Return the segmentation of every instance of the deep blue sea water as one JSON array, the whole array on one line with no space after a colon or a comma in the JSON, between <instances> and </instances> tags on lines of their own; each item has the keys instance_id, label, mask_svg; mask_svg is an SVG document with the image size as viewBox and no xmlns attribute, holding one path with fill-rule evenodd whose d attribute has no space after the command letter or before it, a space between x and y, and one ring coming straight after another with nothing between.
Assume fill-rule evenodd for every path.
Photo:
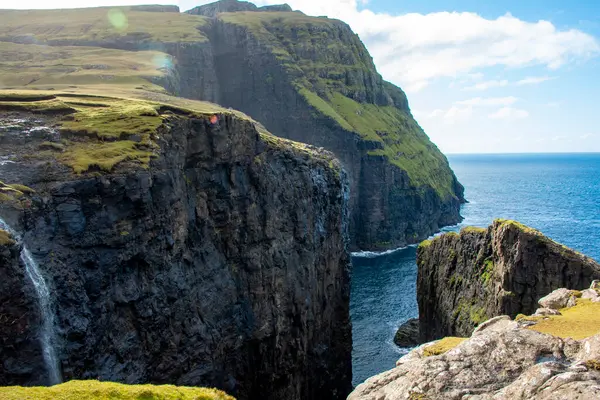
<instances>
[{"instance_id":1,"label":"deep blue sea water","mask_svg":"<svg viewBox=\"0 0 600 400\"><path fill-rule=\"evenodd\" d=\"M467 225L486 227L496 218L514 219L539 230L550 237L595 259L600 261L600 154L520 154L516 155L450 155L448 159L459 180L465 187L465 196L470 202L463 206L462 214L465 219L460 225L449 229L454 230ZM396 360L407 351L396 347L392 341L395 331L402 322L417 316L415 247L410 247L390 254L373 258L363 257L353 257L351 312L353 327L353 380L356 385L369 377L394 367Z\"/></svg>"}]
</instances>

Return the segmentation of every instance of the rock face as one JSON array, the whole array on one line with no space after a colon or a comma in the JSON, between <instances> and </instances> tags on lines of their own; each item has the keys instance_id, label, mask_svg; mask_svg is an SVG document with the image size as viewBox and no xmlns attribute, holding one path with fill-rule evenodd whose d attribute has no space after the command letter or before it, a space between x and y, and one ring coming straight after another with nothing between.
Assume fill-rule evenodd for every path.
<instances>
[{"instance_id":1,"label":"rock face","mask_svg":"<svg viewBox=\"0 0 600 400\"><path fill-rule=\"evenodd\" d=\"M39 372L44 370L44 362L37 331L40 322L40 318L30 280L26 278L24 269L19 260L20 248L13 242L0 244L0 269L2 278L0 282L0 360L0 385L12 385L26 381Z\"/></svg>"},{"instance_id":2,"label":"rock face","mask_svg":"<svg viewBox=\"0 0 600 400\"><path fill-rule=\"evenodd\" d=\"M350 245L353 250L382 250L419 242L446 225L460 222L459 207L463 199L463 189L451 170L446 158L428 138L411 114L406 96L401 89L383 80L377 71L371 57L357 35L343 22L321 17L308 17L284 5L259 8L248 2L225 0L191 9L188 14L142 12L137 9L122 9L128 20L128 29L115 35L114 27L107 25L105 13L95 9L71 11L70 21L87 21L95 27L93 35L77 24L59 29L40 11L24 12L12 11L0 16L0 41L68 46L97 46L131 51L150 50L163 52L166 60L160 68L168 73L166 78L153 78L152 82L179 96L210 101L244 111L279 136L322 147L333 152L342 162L350 180ZM109 79L111 71L104 71L102 75ZM7 55L16 54L11 48ZM23 82L32 81L28 75Z\"/></svg>"},{"instance_id":3,"label":"rock face","mask_svg":"<svg viewBox=\"0 0 600 400\"><path fill-rule=\"evenodd\" d=\"M600 276L600 264L547 238L539 232L513 221L497 220L488 229L464 228L460 234L450 233L422 243L417 250L418 273L417 292L419 307L421 338L424 342L446 336L468 336L478 324L491 317L505 314L514 317L519 313L530 314L535 312L538 299L561 287L584 289Z\"/></svg>"},{"instance_id":4,"label":"rock face","mask_svg":"<svg viewBox=\"0 0 600 400\"><path fill-rule=\"evenodd\" d=\"M443 355L425 357L423 349L430 344L421 346L399 360L396 368L371 378L357 387L347 400L409 399L452 400L464 399L491 400L536 399L540 400L595 399L600 397L600 334L580 341L564 339L523 328L516 322L506 316L493 319L473 333L472 337Z\"/></svg>"},{"instance_id":5,"label":"rock face","mask_svg":"<svg viewBox=\"0 0 600 400\"><path fill-rule=\"evenodd\" d=\"M0 202L0 215L20 233L46 276L55 302L60 343L57 349L65 379L96 379L130 383L160 383L217 387L241 399L343 399L351 389L351 333L349 317L349 255L347 249L348 180L332 154L257 132L254 123L231 114L218 114L219 123L210 123L208 117L166 107L157 136L156 156L145 170L120 163L112 173L93 172L75 175L58 163L37 162L31 151L45 139L32 134L0 135L0 156L10 156L11 163L0 164L0 174L7 183L22 183L37 190L17 206ZM24 279L18 248L0 245L0 329L1 345L0 385L45 383L40 351L34 333L37 321L32 293ZM51 116L3 112L4 125L37 124L36 133L53 124Z\"/></svg>"}]
</instances>

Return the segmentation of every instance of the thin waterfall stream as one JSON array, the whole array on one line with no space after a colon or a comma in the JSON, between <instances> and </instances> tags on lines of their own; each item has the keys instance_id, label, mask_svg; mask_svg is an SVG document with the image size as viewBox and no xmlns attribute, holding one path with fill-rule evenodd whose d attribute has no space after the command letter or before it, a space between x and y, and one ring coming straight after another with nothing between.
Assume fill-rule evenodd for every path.
<instances>
[{"instance_id":1,"label":"thin waterfall stream","mask_svg":"<svg viewBox=\"0 0 600 400\"><path fill-rule=\"evenodd\" d=\"M62 381L58 358L55 347L56 339L56 334L55 315L51 307L52 303L49 288L37 263L20 236L0 217L0 228L9 232L22 246L20 254L20 259L25 266L26 274L33 284L37 296L41 319L40 339L43 353L43 357L48 371L49 381L50 385L61 383Z\"/></svg>"}]
</instances>

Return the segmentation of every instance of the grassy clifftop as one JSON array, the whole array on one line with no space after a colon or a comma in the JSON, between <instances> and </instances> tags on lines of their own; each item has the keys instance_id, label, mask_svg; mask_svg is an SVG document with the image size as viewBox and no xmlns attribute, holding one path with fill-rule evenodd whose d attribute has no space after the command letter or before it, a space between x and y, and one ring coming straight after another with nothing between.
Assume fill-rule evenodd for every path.
<instances>
[{"instance_id":1,"label":"grassy clifftop","mask_svg":"<svg viewBox=\"0 0 600 400\"><path fill-rule=\"evenodd\" d=\"M173 12L149 12L137 7L100 7L94 8L47 10L0 10L0 41L16 41L24 43L43 44L61 44L67 42L84 43L88 41L95 42L127 38L133 39L140 43L147 42L203 42L208 39L199 30L207 21L205 17Z\"/></svg>"},{"instance_id":2,"label":"grassy clifftop","mask_svg":"<svg viewBox=\"0 0 600 400\"><path fill-rule=\"evenodd\" d=\"M203 388L179 387L170 385L157 386L153 385L126 385L110 382L88 381L70 381L70 382L50 387L0 387L0 398L4 400L100 400L108 399L125 400L236 400L220 390Z\"/></svg>"},{"instance_id":3,"label":"grassy clifftop","mask_svg":"<svg viewBox=\"0 0 600 400\"><path fill-rule=\"evenodd\" d=\"M401 89L383 80L377 72L371 57L357 35L343 22L322 17L311 17L295 12L236 12L219 14L218 19L226 23L244 27L269 49L286 71L298 93L303 96L313 109L316 115L335 121L342 129L359 134L364 140L378 142L380 148L369 153L374 156L384 156L392 163L405 170L414 186L429 185L444 197L454 194L454 180L445 157L429 139L411 115L405 95Z\"/></svg>"}]
</instances>

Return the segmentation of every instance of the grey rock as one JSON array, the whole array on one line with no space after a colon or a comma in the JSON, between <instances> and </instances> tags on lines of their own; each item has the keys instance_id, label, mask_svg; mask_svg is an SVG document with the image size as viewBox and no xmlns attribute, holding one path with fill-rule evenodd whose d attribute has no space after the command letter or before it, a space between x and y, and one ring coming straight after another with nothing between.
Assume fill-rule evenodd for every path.
<instances>
[{"instance_id":1,"label":"grey rock","mask_svg":"<svg viewBox=\"0 0 600 400\"><path fill-rule=\"evenodd\" d=\"M460 399L495 400L534 399L538 400L595 399L600 397L600 371L587 367L586 361L596 359L600 354L600 334L581 341L565 340L520 327L503 317L494 320L489 329L480 330L468 340L443 355L422 358L421 346L399 360L396 368L370 378L357 386L347 400L405 399L456 400Z\"/></svg>"},{"instance_id":2,"label":"grey rock","mask_svg":"<svg viewBox=\"0 0 600 400\"><path fill-rule=\"evenodd\" d=\"M541 307L549 309L558 310L566 307L570 307L575 305L575 297L572 292L573 291L563 288L554 291L539 300L538 303Z\"/></svg>"},{"instance_id":3,"label":"grey rock","mask_svg":"<svg viewBox=\"0 0 600 400\"><path fill-rule=\"evenodd\" d=\"M416 319L410 319L401 325L397 331L394 337L394 342L397 346L402 347L413 347L420 344L419 339L419 322L418 318Z\"/></svg>"},{"instance_id":4,"label":"grey rock","mask_svg":"<svg viewBox=\"0 0 600 400\"><path fill-rule=\"evenodd\" d=\"M581 298L584 299L589 299L595 302L600 301L600 296L596 290L594 289L587 289L582 291L582 295Z\"/></svg>"},{"instance_id":5,"label":"grey rock","mask_svg":"<svg viewBox=\"0 0 600 400\"><path fill-rule=\"evenodd\" d=\"M558 309L544 308L540 308L535 311L534 316L546 316L557 315L561 315L560 311L556 310Z\"/></svg>"}]
</instances>

